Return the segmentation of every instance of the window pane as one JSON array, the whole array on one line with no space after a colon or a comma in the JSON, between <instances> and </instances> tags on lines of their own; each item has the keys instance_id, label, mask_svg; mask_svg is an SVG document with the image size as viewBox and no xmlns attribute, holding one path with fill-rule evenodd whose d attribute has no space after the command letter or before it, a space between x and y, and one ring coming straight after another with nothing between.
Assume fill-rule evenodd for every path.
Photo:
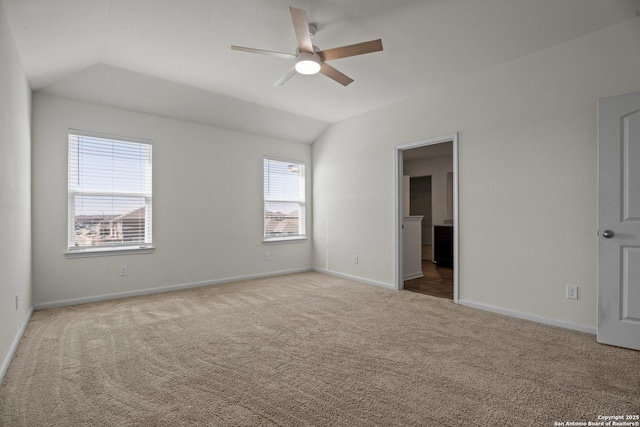
<instances>
[{"instance_id":1,"label":"window pane","mask_svg":"<svg viewBox=\"0 0 640 427\"><path fill-rule=\"evenodd\" d=\"M304 234L301 221L300 212L300 203L294 202L271 202L265 201L265 237L268 238L278 237L295 236Z\"/></svg>"},{"instance_id":2,"label":"window pane","mask_svg":"<svg viewBox=\"0 0 640 427\"><path fill-rule=\"evenodd\" d=\"M304 165L270 160L266 160L264 171L264 193L265 199L290 200L304 200Z\"/></svg>"},{"instance_id":3,"label":"window pane","mask_svg":"<svg viewBox=\"0 0 640 427\"><path fill-rule=\"evenodd\" d=\"M120 197L98 196L75 196L75 214L74 218L75 238L74 247L141 244L145 243L145 224L146 213L144 197Z\"/></svg>"},{"instance_id":4,"label":"window pane","mask_svg":"<svg viewBox=\"0 0 640 427\"><path fill-rule=\"evenodd\" d=\"M79 136L75 136L73 147L73 161L70 165L70 189L74 191L109 191L114 192L141 193L150 192L150 177L147 173L147 164L151 162L150 151L151 146L147 144L132 143Z\"/></svg>"}]
</instances>

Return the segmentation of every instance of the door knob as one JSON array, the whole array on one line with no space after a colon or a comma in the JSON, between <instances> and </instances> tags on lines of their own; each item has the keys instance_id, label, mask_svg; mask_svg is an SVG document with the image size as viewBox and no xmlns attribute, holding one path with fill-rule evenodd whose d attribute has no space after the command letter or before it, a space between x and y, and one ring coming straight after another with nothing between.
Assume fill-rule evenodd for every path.
<instances>
[{"instance_id":1,"label":"door knob","mask_svg":"<svg viewBox=\"0 0 640 427\"><path fill-rule=\"evenodd\" d=\"M614 236L614 232L610 230L605 230L602 234L603 237L609 239L613 237Z\"/></svg>"}]
</instances>

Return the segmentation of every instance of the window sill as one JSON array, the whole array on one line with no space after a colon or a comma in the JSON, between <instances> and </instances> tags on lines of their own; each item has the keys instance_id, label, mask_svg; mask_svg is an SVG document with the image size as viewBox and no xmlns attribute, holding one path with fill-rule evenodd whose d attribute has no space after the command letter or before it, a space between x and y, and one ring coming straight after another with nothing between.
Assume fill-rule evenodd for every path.
<instances>
[{"instance_id":1,"label":"window sill","mask_svg":"<svg viewBox=\"0 0 640 427\"><path fill-rule=\"evenodd\" d=\"M110 256L123 255L146 254L152 253L155 251L155 247L128 247L116 248L111 247L107 248L101 248L71 251L65 252L65 257L70 258L80 258L93 257Z\"/></svg>"},{"instance_id":2,"label":"window sill","mask_svg":"<svg viewBox=\"0 0 640 427\"><path fill-rule=\"evenodd\" d=\"M306 241L308 239L305 237L293 237L291 238L277 238L265 240L263 240L263 245L277 244L296 243L302 243Z\"/></svg>"}]
</instances>

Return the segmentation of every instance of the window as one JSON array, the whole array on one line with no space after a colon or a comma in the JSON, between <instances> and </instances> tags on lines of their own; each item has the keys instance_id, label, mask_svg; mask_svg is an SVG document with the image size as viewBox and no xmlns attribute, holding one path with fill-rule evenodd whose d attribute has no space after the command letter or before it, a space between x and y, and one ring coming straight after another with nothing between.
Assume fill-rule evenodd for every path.
<instances>
[{"instance_id":1,"label":"window","mask_svg":"<svg viewBox=\"0 0 640 427\"><path fill-rule=\"evenodd\" d=\"M152 148L151 141L117 137L70 130L68 137L68 253L91 252L115 250L152 248Z\"/></svg>"},{"instance_id":2,"label":"window","mask_svg":"<svg viewBox=\"0 0 640 427\"><path fill-rule=\"evenodd\" d=\"M264 240L269 241L306 239L305 214L305 163L279 160L264 158Z\"/></svg>"}]
</instances>

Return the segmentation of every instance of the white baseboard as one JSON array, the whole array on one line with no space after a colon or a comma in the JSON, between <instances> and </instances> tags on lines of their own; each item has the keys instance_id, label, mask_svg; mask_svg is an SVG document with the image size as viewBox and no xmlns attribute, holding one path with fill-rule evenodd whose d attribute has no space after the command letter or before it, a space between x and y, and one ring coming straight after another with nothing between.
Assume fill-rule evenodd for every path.
<instances>
[{"instance_id":1,"label":"white baseboard","mask_svg":"<svg viewBox=\"0 0 640 427\"><path fill-rule=\"evenodd\" d=\"M144 295L205 286L216 285L246 280L256 279L303 272L310 271L309 267L301 269L296 269L242 276L231 277L220 279L180 284L161 287L130 291L86 297L48 302L35 304L33 309L37 310L96 302L114 299Z\"/></svg>"},{"instance_id":2,"label":"white baseboard","mask_svg":"<svg viewBox=\"0 0 640 427\"><path fill-rule=\"evenodd\" d=\"M597 327L586 326L564 321L548 318L541 316L525 313L514 310L497 307L471 301L460 300L457 302L461 305L496 313L549 325L555 326L578 331L595 335L597 334Z\"/></svg>"},{"instance_id":3,"label":"white baseboard","mask_svg":"<svg viewBox=\"0 0 640 427\"><path fill-rule=\"evenodd\" d=\"M403 277L403 281L405 281L417 278L424 277L424 275L422 271L419 272L408 274Z\"/></svg>"},{"instance_id":4,"label":"white baseboard","mask_svg":"<svg viewBox=\"0 0 640 427\"><path fill-rule=\"evenodd\" d=\"M496 313L508 316L550 325L578 331L595 335L597 334L597 327L592 327L544 317L521 312L515 310L507 309L466 300L460 300L457 302L461 305ZM395 287L392 285L363 278L356 276L318 268L313 268L313 270L319 272L331 275L350 279L368 284L382 287L388 289L395 290Z\"/></svg>"},{"instance_id":5,"label":"white baseboard","mask_svg":"<svg viewBox=\"0 0 640 427\"><path fill-rule=\"evenodd\" d=\"M382 287L387 289L396 290L395 286L393 285L364 278L347 274L337 272L329 270L317 268L311 269L318 272L349 279L361 282L368 284L377 286Z\"/></svg>"},{"instance_id":6,"label":"white baseboard","mask_svg":"<svg viewBox=\"0 0 640 427\"><path fill-rule=\"evenodd\" d=\"M7 354L2 362L2 364L0 367L0 385L3 381L10 364L16 352L21 339L31 318L34 311L33 305L28 312L15 337L11 345Z\"/></svg>"}]
</instances>

